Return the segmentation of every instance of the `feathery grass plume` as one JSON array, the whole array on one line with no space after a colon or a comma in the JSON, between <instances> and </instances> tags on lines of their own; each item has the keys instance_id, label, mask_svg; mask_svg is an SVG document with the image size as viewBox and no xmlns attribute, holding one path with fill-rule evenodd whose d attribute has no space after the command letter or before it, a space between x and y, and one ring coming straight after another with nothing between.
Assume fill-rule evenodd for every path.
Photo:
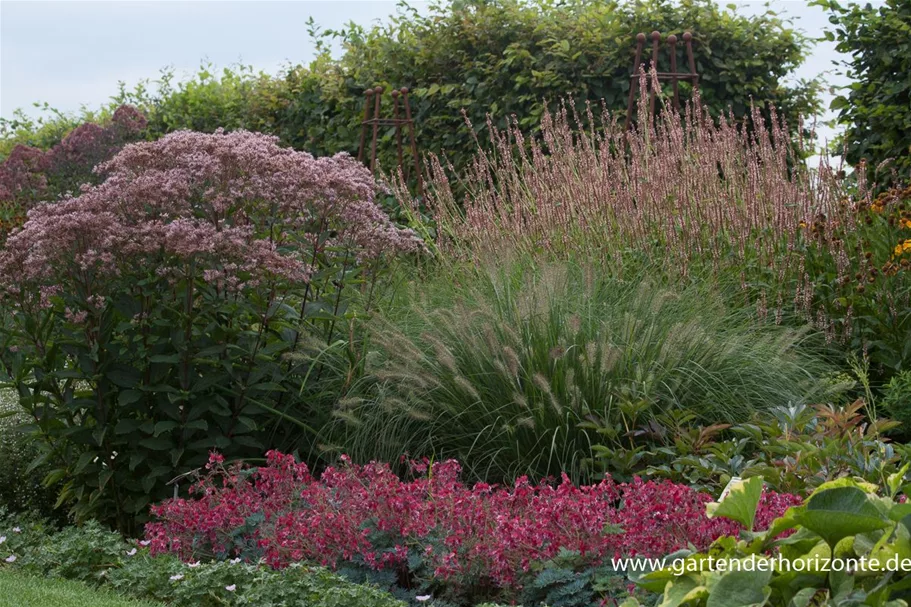
<instances>
[{"instance_id":1,"label":"feathery grass plume","mask_svg":"<svg viewBox=\"0 0 911 607\"><path fill-rule=\"evenodd\" d=\"M466 265L455 275L440 273L413 286L403 305L388 309L374 328L376 353L368 357L367 377L357 385L362 402L353 411L361 422L356 427L339 422L333 429L344 439L332 440L358 461L411 455L459 458L476 478L505 481L521 474L541 477L565 471L579 480L590 474L584 463L595 445L626 434L612 429L624 422L619 411L642 406L641 422L682 407L694 411L702 423L743 420L754 412L793 402L812 402L825 397L828 387L816 379L831 370L811 333L777 325L752 323L745 310L728 308L704 281L670 287L644 272L617 277L564 262L558 271L530 260L476 268ZM448 355L442 359L436 354L439 344L446 344ZM428 419L414 419L414 408L426 414ZM422 377L423 382L401 380L406 377ZM392 398L400 405L387 406Z\"/></svg>"},{"instance_id":2,"label":"feathery grass plume","mask_svg":"<svg viewBox=\"0 0 911 607\"><path fill-rule=\"evenodd\" d=\"M742 121L728 115L713 121L697 97L681 114L668 106L653 119L644 92L640 98L640 120L628 132L606 108L598 116L589 104L581 114L570 100L542 117L539 137L525 137L516 119L505 131L489 124L489 145L480 146L474 162L464 174L456 176L437 158L428 159L426 204L437 234L436 249L448 257L481 262L509 250L562 259L599 259L618 272L631 263L678 277L709 270L719 279L738 285L747 301L764 316L775 305L774 319L781 321L787 301L808 321L821 323L830 334L835 327L827 314L817 319L813 305L814 286L802 260L807 246L821 246L841 261L839 275L844 275L854 252L845 249L856 226L856 209L870 203L870 195L861 178L851 204L846 204L846 184L825 157L818 168L809 168L802 160L813 153L773 109L768 120L757 107ZM396 189L403 205L411 203L406 190ZM813 226L812 236L800 226Z\"/></svg>"}]
</instances>

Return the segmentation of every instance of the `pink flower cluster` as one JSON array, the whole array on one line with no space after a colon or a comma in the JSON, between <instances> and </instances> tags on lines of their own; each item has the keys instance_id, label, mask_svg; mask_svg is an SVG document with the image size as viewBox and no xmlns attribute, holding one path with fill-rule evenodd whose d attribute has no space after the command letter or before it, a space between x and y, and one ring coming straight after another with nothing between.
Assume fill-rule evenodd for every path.
<instances>
[{"instance_id":1,"label":"pink flower cluster","mask_svg":"<svg viewBox=\"0 0 911 607\"><path fill-rule=\"evenodd\" d=\"M691 544L703 549L718 536L737 532L736 522L705 517L705 504L711 496L668 481L617 483L608 478L597 485L575 486L565 476L559 484L532 484L522 477L510 488L480 483L470 487L459 481L460 465L452 460L428 465L412 463L416 478L404 482L384 464L353 465L345 459L340 467L326 469L318 480L291 456L272 451L267 454L268 465L251 471L238 464L224 466L220 455L213 455L206 474L193 488L196 498L170 500L151 508L158 521L147 524L146 536L154 553L173 552L188 560L214 554L237 555L235 533L252 515L261 514L264 520L245 539L256 544L271 565L280 567L301 559L333 566L359 558L376 569L407 567L408 552L418 551L440 580L487 579L503 588L516 588L532 564L556 556L561 549L576 551L594 563L615 556L660 556ZM764 496L757 515L759 529L802 499L793 495L769 493ZM375 537L388 538L382 546L375 543Z\"/></svg>"},{"instance_id":2,"label":"pink flower cluster","mask_svg":"<svg viewBox=\"0 0 911 607\"><path fill-rule=\"evenodd\" d=\"M280 147L276 138L244 131L209 134L180 131L156 141L131 144L95 170L107 178L98 186L84 186L80 195L32 208L24 226L10 236L0 257L0 272L8 289L17 292L23 283L44 286L78 280L84 290L99 293L108 279L128 273L184 274L199 272L208 282L221 281L226 288L236 288L273 278L306 282L317 259L328 251L344 249L361 259L420 248L420 241L412 232L397 228L374 201L374 183L368 170L347 155L318 159L306 153ZM134 124L137 118L125 112L120 118L126 124ZM90 128L77 136L92 137Z\"/></svg>"},{"instance_id":3,"label":"pink flower cluster","mask_svg":"<svg viewBox=\"0 0 911 607\"><path fill-rule=\"evenodd\" d=\"M37 148L21 145L16 145L0 167L0 201L23 199L34 202L47 194L48 182L69 173L90 171L95 163L108 157L128 139L137 135L147 124L146 116L131 106L123 105L116 109L109 124L105 126L93 123L85 123L75 128L59 143L46 152Z\"/></svg>"},{"instance_id":4,"label":"pink flower cluster","mask_svg":"<svg viewBox=\"0 0 911 607\"><path fill-rule=\"evenodd\" d=\"M15 146L0 166L0 201L5 202L24 197L31 198L42 195L47 187L47 179L44 173L48 165L47 155L40 149L19 144Z\"/></svg>"}]
</instances>

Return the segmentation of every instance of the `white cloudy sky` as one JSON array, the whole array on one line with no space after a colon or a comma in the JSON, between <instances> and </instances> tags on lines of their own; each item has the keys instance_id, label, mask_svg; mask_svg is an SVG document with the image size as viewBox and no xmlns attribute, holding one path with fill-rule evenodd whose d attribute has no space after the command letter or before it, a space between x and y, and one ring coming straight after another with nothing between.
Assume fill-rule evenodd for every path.
<instances>
[{"instance_id":1,"label":"white cloudy sky","mask_svg":"<svg viewBox=\"0 0 911 607\"><path fill-rule=\"evenodd\" d=\"M307 62L314 54L306 32L306 20L311 17L324 28L338 28L351 20L365 25L385 18L396 10L395 0L203 1L81 1L0 0L0 116L9 118L17 107L33 112L32 102L41 101L61 110L74 111L84 104L94 108L116 93L118 80L131 86L143 79L153 77L165 66L171 66L181 73L191 74L204 58L221 67L241 62L273 73L289 62ZM767 5L794 18L795 26L812 36L819 36L827 24L825 12L800 0L722 2L735 5L741 13L762 13ZM820 43L795 77L811 78L831 70L836 55L832 43ZM836 86L845 82L830 73L829 82ZM421 7L425 2L411 0L412 6Z\"/></svg>"}]
</instances>

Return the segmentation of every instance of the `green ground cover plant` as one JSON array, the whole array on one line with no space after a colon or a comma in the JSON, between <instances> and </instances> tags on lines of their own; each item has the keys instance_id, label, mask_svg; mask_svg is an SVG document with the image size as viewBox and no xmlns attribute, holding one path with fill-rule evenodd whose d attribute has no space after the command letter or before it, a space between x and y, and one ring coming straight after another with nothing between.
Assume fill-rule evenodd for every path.
<instances>
[{"instance_id":1,"label":"green ground cover plant","mask_svg":"<svg viewBox=\"0 0 911 607\"><path fill-rule=\"evenodd\" d=\"M66 527L59 531L34 518L5 516L0 512L0 589L10 591L0 595L0 601L16 599L15 606L30 605L45 607L49 602L25 602L59 598L59 606L148 607L164 604L183 607L249 606L264 607L404 607L404 603L371 586L353 584L323 568L297 565L277 571L256 563L225 562L190 565L172 556L151 557L147 548L93 522L80 527Z\"/></svg>"},{"instance_id":2,"label":"green ground cover plant","mask_svg":"<svg viewBox=\"0 0 911 607\"><path fill-rule=\"evenodd\" d=\"M777 407L740 424L695 425L693 415L678 411L660 418L650 425L641 425L635 433L640 439L636 448L626 451L619 449L602 450L599 456L606 470L620 462L647 467L646 474L652 477L665 478L718 493L735 477L744 478L762 476L767 486L778 491L801 493L842 477L859 478L875 484L884 484L889 477L899 472L911 454L908 445L890 440L887 435L898 423L884 419L872 420L865 417L866 402L859 400L844 407L826 405Z\"/></svg>"},{"instance_id":3,"label":"green ground cover plant","mask_svg":"<svg viewBox=\"0 0 911 607\"><path fill-rule=\"evenodd\" d=\"M750 524L763 491L761 476L737 484L725 500L707 506L709 515L731 518L745 524L746 530L735 536L719 538L706 552L683 550L671 555L675 565L637 577L637 584L664 595L660 605L739 607L746 605L792 606L797 605L865 605L885 607L902 607L909 597L908 570L888 563L911 559L911 547L908 514L911 508L904 500L906 464L900 472L889 477L884 487L845 478L823 484L814 491L803 505L792 507L765 531L754 532ZM852 559L854 565L840 571L828 560L833 558ZM705 562L709 556L729 563L727 568L712 567ZM764 561L765 567L746 568L742 564L751 559ZM641 604L632 599L623 604L628 607ZM782 537L784 531L794 532Z\"/></svg>"}]
</instances>

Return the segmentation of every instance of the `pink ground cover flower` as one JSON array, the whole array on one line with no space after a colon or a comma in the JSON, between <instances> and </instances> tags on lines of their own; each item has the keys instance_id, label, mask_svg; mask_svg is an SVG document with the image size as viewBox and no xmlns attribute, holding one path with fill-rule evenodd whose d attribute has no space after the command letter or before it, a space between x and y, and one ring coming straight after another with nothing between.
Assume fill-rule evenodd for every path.
<instances>
[{"instance_id":1,"label":"pink ground cover flower","mask_svg":"<svg viewBox=\"0 0 911 607\"><path fill-rule=\"evenodd\" d=\"M532 564L554 557L563 549L577 552L595 563L620 555L660 556L691 544L705 549L715 538L738 531L737 522L705 517L705 504L712 496L669 481L642 481L618 484L609 478L595 485L576 486L564 475L560 482L533 484L523 476L511 487L477 484L471 487L459 481L460 465L452 460L432 464L413 463L414 478L403 481L385 464L354 465L344 457L341 466L328 468L317 478L292 456L271 451L266 466L250 470L237 463L225 467L213 456L207 473L193 488L194 498L169 500L151 508L156 521L148 524L145 531L153 553L174 552L186 560L211 555L233 556L238 553L235 534L254 514L263 517L247 539L255 544L269 563L277 568L304 559L333 567L355 559L377 569L407 567L408 552L418 551L433 568L436 579L448 580L487 578L500 587L515 589ZM802 499L795 495L771 493L764 494L756 519L760 529Z\"/></svg>"}]
</instances>

